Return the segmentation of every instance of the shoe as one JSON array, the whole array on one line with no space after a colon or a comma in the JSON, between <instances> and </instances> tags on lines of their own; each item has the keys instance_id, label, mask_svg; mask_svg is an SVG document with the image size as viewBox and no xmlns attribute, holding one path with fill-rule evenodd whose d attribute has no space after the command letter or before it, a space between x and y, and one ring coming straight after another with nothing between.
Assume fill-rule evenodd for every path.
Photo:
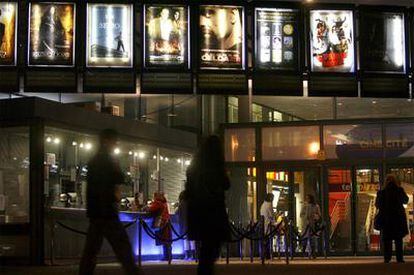
<instances>
[{"instance_id":1,"label":"shoe","mask_svg":"<svg viewBox=\"0 0 414 275\"><path fill-rule=\"evenodd\" d=\"M390 263L390 260L384 260L385 265L386 264Z\"/></svg>"},{"instance_id":2,"label":"shoe","mask_svg":"<svg viewBox=\"0 0 414 275\"><path fill-rule=\"evenodd\" d=\"M405 261L403 260L397 260L397 263L405 263Z\"/></svg>"}]
</instances>

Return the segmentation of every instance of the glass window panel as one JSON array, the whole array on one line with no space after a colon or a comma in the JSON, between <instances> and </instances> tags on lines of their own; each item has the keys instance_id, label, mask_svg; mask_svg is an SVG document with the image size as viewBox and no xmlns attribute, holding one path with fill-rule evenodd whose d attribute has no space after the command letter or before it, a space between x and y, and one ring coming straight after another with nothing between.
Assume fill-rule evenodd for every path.
<instances>
[{"instance_id":1,"label":"glass window panel","mask_svg":"<svg viewBox=\"0 0 414 275\"><path fill-rule=\"evenodd\" d=\"M378 169L357 169L356 172L357 196L356 228L357 234L357 239L358 251L362 252L379 251L380 247L380 232L373 229L374 219L376 212L375 201L377 192L380 188L379 171Z\"/></svg>"},{"instance_id":2,"label":"glass window panel","mask_svg":"<svg viewBox=\"0 0 414 275\"><path fill-rule=\"evenodd\" d=\"M239 161L254 161L256 152L255 149L256 144L255 135L255 129L251 128L242 129L225 129L225 153L226 161L232 162Z\"/></svg>"},{"instance_id":3,"label":"glass window panel","mask_svg":"<svg viewBox=\"0 0 414 275\"><path fill-rule=\"evenodd\" d=\"M330 249L331 252L343 252L350 251L352 247L351 244L351 185L352 187L351 172L349 169L329 169L328 174L329 207L330 229L329 239Z\"/></svg>"},{"instance_id":4,"label":"glass window panel","mask_svg":"<svg viewBox=\"0 0 414 275\"><path fill-rule=\"evenodd\" d=\"M408 123L405 124L386 125L386 147L385 151L386 157L392 158L399 157L399 158L406 157L414 157L414 123Z\"/></svg>"},{"instance_id":5,"label":"glass window panel","mask_svg":"<svg viewBox=\"0 0 414 275\"><path fill-rule=\"evenodd\" d=\"M29 135L29 128L0 128L0 224L6 223L10 224L29 223Z\"/></svg>"},{"instance_id":6,"label":"glass window panel","mask_svg":"<svg viewBox=\"0 0 414 275\"><path fill-rule=\"evenodd\" d=\"M328 125L324 127L324 145L326 158L331 159L349 159L372 158L382 158L382 150L381 125Z\"/></svg>"},{"instance_id":7,"label":"glass window panel","mask_svg":"<svg viewBox=\"0 0 414 275\"><path fill-rule=\"evenodd\" d=\"M319 126L302 126L298 127L282 127L262 128L262 150L263 160L299 160L316 159L320 148L319 137Z\"/></svg>"}]
</instances>

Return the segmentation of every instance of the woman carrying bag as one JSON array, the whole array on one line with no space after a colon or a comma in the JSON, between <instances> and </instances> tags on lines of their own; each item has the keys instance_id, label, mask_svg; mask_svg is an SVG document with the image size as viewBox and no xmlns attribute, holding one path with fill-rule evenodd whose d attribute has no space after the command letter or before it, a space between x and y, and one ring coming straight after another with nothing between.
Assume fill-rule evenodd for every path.
<instances>
[{"instance_id":1,"label":"woman carrying bag","mask_svg":"<svg viewBox=\"0 0 414 275\"><path fill-rule=\"evenodd\" d=\"M376 204L378 211L374 223L374 228L381 231L384 256L384 263L389 263L392 256L392 242L395 241L397 263L404 263L403 254L403 239L408 233L407 221L404 204L407 204L409 199L405 192L396 179L395 176L390 174L386 178L384 188L377 193Z\"/></svg>"}]
</instances>

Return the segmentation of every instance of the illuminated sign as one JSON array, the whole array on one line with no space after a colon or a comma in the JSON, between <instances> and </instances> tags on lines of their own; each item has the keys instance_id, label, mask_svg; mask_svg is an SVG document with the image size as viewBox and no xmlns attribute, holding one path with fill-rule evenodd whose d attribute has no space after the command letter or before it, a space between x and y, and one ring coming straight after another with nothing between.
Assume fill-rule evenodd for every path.
<instances>
[{"instance_id":1,"label":"illuminated sign","mask_svg":"<svg viewBox=\"0 0 414 275\"><path fill-rule=\"evenodd\" d=\"M374 72L394 72L405 73L405 32L404 13L384 12L364 12L361 18L361 30L362 35L360 36L361 44L365 46L361 48L361 62L364 70Z\"/></svg>"},{"instance_id":2,"label":"illuminated sign","mask_svg":"<svg viewBox=\"0 0 414 275\"><path fill-rule=\"evenodd\" d=\"M87 66L92 67L132 67L133 59L132 48L133 50L132 27L132 5L116 4L88 4L87 24L88 28L87 35Z\"/></svg>"},{"instance_id":3,"label":"illuminated sign","mask_svg":"<svg viewBox=\"0 0 414 275\"><path fill-rule=\"evenodd\" d=\"M29 65L45 65L74 66L74 60L75 14L75 5L64 3L30 3L29 44L28 55Z\"/></svg>"},{"instance_id":4,"label":"illuminated sign","mask_svg":"<svg viewBox=\"0 0 414 275\"><path fill-rule=\"evenodd\" d=\"M238 6L200 6L200 68L207 68L244 69L244 45L243 40L244 36L243 13L243 8Z\"/></svg>"},{"instance_id":5,"label":"illuminated sign","mask_svg":"<svg viewBox=\"0 0 414 275\"><path fill-rule=\"evenodd\" d=\"M355 71L354 60L354 45L353 22L353 12L348 10L310 10L310 44L311 70L314 72L336 72L351 73Z\"/></svg>"},{"instance_id":6,"label":"illuminated sign","mask_svg":"<svg viewBox=\"0 0 414 275\"><path fill-rule=\"evenodd\" d=\"M167 66L175 65L182 66L188 63L188 11L185 6L161 5L154 6L145 6L145 63L146 67Z\"/></svg>"},{"instance_id":7,"label":"illuminated sign","mask_svg":"<svg viewBox=\"0 0 414 275\"><path fill-rule=\"evenodd\" d=\"M256 8L255 12L256 16L256 67L264 69L279 69L292 70L297 69L298 61L298 54L297 39L298 31L297 27L298 11L287 9Z\"/></svg>"},{"instance_id":8,"label":"illuminated sign","mask_svg":"<svg viewBox=\"0 0 414 275\"><path fill-rule=\"evenodd\" d=\"M15 65L16 61L16 38L17 16L17 3L13 2L1 2L0 5L0 66Z\"/></svg>"}]
</instances>

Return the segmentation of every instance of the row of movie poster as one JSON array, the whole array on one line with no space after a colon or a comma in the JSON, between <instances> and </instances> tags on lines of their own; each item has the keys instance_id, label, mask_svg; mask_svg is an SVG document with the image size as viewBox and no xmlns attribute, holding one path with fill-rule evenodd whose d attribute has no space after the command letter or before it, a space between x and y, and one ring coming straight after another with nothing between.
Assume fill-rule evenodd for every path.
<instances>
[{"instance_id":1,"label":"row of movie poster","mask_svg":"<svg viewBox=\"0 0 414 275\"><path fill-rule=\"evenodd\" d=\"M87 34L85 43L86 51L86 63L88 67L133 67L133 46L134 26L133 5L123 4L89 3L87 7ZM76 7L74 3L52 2L32 2L29 9L28 65L33 66L73 66L75 61L75 31ZM244 10L243 6L201 5L199 9L199 33L198 38L200 68L231 69L244 69L245 60L244 25ZM190 23L188 6L184 5L155 4L145 6L144 11L144 63L147 68L167 67L188 68L190 61ZM329 72L352 73L356 70L354 22L353 10L311 10L309 14L309 57L311 72ZM267 70L299 70L301 46L299 42L301 32L299 28L299 9L255 8L255 68ZM375 12L361 11L360 22L361 68L366 71L375 72L393 72L402 73L406 72L405 33L405 20L403 12ZM0 65L16 65L17 9L17 2L0 2Z\"/></svg>"}]
</instances>

